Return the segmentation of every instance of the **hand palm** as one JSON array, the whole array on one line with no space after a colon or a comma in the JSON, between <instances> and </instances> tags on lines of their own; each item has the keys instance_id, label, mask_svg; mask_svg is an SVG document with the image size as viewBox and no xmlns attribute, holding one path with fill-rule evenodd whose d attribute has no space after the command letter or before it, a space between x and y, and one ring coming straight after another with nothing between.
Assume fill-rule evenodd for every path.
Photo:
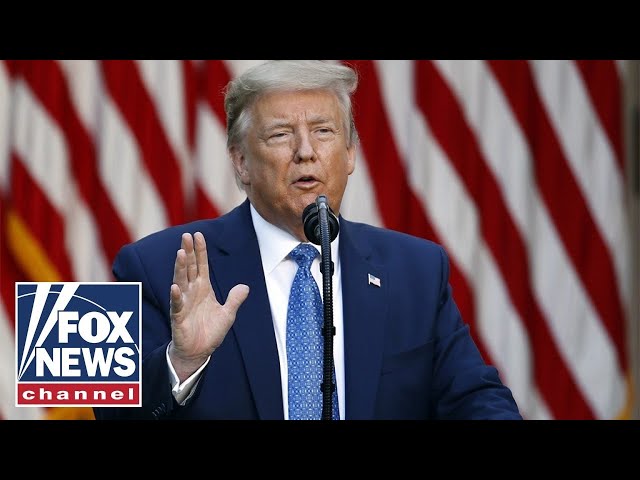
<instances>
[{"instance_id":1,"label":"hand palm","mask_svg":"<svg viewBox=\"0 0 640 480\"><path fill-rule=\"evenodd\" d=\"M183 234L181 248L177 253L175 262L173 283L170 294L171 303L170 310L172 334L172 344L170 350L170 357L179 376L182 380L198 369L221 343L235 320L237 311L248 295L249 291L248 286L240 284L231 289L225 304L219 304L210 282L208 260L204 236L200 232L196 232L193 237L187 233Z\"/></svg>"}]
</instances>

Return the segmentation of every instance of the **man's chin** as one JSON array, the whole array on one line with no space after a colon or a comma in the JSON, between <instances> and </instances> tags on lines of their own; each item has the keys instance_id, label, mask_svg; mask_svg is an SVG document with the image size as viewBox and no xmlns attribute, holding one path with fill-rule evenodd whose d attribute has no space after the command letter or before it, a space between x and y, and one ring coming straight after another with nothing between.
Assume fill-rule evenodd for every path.
<instances>
[{"instance_id":1,"label":"man's chin","mask_svg":"<svg viewBox=\"0 0 640 480\"><path fill-rule=\"evenodd\" d=\"M302 209L303 210L310 204L315 203L318 196L322 194L327 194L318 190L313 190L311 191L306 192L300 196L301 203L303 204ZM328 197L327 195L328 200L330 200Z\"/></svg>"}]
</instances>

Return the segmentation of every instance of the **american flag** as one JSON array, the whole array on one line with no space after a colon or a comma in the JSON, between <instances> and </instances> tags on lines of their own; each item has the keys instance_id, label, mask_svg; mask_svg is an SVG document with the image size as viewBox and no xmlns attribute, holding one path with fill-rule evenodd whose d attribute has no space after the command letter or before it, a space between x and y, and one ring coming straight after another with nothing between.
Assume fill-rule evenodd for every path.
<instances>
[{"instance_id":1,"label":"american flag","mask_svg":"<svg viewBox=\"0 0 640 480\"><path fill-rule=\"evenodd\" d=\"M359 70L360 83L353 102L361 142L355 171L349 181L341 212L346 218L403 231L441 243L450 255L453 295L486 361L497 367L504 382L511 388L525 419L601 419L632 418L634 405L631 321L636 300L629 190L626 170L624 82L627 61L467 61L345 61ZM226 151L222 87L232 78L259 61L170 61L0 60L0 262L0 415L4 418L92 418L90 409L15 408L14 310L16 281L112 281L111 263L119 248L156 230L198 218L219 216L241 203L245 196L236 186Z\"/></svg>"}]
</instances>

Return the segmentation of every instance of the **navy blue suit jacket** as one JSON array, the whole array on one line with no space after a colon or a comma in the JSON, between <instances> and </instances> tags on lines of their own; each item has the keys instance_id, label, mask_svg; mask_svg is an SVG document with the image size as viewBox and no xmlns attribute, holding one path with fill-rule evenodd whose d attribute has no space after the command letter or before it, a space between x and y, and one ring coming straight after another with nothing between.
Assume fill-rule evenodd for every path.
<instances>
[{"instance_id":1,"label":"navy blue suit jacket","mask_svg":"<svg viewBox=\"0 0 640 480\"><path fill-rule=\"evenodd\" d=\"M203 220L163 230L122 248L114 262L113 271L119 281L142 281L143 301L143 406L139 408L95 408L96 418L255 419L284 419L277 347L257 239L251 218L249 203L245 202L231 212L214 220ZM340 219L340 253L343 293L345 384L345 419L521 419L510 390L502 384L496 369L485 364L452 298L448 280L448 258L441 247L429 241L401 233ZM206 238L212 284L217 298L224 302L231 288L240 282L250 286L250 294L239 310L234 324L204 370L194 395L185 406L178 406L171 394L165 352L170 339L169 296L176 252L180 248L181 234L200 230ZM368 282L368 273L380 279L380 288Z\"/></svg>"}]
</instances>

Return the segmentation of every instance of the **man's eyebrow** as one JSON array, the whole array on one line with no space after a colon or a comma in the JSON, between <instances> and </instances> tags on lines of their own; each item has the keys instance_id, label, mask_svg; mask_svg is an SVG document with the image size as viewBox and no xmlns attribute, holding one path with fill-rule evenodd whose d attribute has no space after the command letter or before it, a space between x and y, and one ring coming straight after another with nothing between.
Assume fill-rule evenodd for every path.
<instances>
[{"instance_id":1,"label":"man's eyebrow","mask_svg":"<svg viewBox=\"0 0 640 480\"><path fill-rule=\"evenodd\" d=\"M270 130L285 127L292 127L292 122L287 120L281 119L275 119L273 120L267 120L264 125L264 130ZM308 124L315 125L324 123L337 124L332 118L325 116L317 116L308 119L307 122Z\"/></svg>"},{"instance_id":2,"label":"man's eyebrow","mask_svg":"<svg viewBox=\"0 0 640 480\"><path fill-rule=\"evenodd\" d=\"M265 122L264 129L266 130L284 127L288 127L291 126L291 122L287 120L274 119L274 120Z\"/></svg>"}]
</instances>

